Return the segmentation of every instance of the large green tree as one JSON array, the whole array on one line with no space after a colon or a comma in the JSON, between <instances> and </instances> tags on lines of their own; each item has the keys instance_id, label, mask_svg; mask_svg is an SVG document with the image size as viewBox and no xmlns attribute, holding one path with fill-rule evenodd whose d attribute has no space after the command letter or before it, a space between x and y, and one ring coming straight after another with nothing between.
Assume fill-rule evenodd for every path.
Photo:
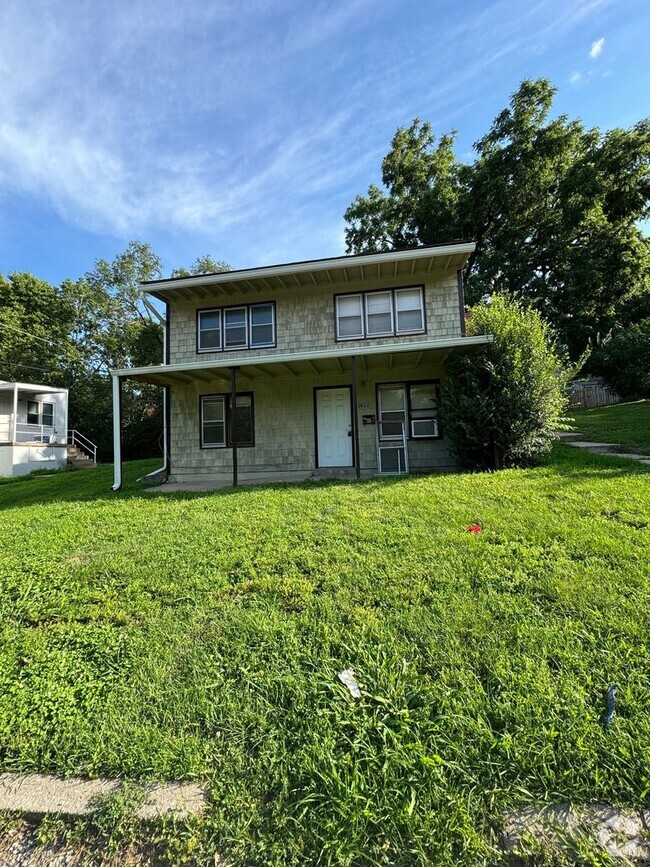
<instances>
[{"instance_id":1,"label":"large green tree","mask_svg":"<svg viewBox=\"0 0 650 867\"><path fill-rule=\"evenodd\" d=\"M65 370L75 360L76 352L70 334L73 312L60 290L26 272L14 272L7 276L0 275L0 380L45 382L62 386L66 384Z\"/></svg>"},{"instance_id":2,"label":"large green tree","mask_svg":"<svg viewBox=\"0 0 650 867\"><path fill-rule=\"evenodd\" d=\"M650 120L643 120L628 129L586 129L581 122L563 115L550 117L556 88L546 79L524 81L487 132L474 146L476 157L471 163L461 162L454 153L455 131L436 139L429 124L416 119L409 127L398 129L382 165L383 190L373 184L365 196L357 196L345 213L348 252L390 250L468 238L478 244L465 269L468 302L473 303L494 292L532 302L554 327L574 358L598 335L650 315L650 241L638 224L650 215Z\"/></svg>"}]
</instances>

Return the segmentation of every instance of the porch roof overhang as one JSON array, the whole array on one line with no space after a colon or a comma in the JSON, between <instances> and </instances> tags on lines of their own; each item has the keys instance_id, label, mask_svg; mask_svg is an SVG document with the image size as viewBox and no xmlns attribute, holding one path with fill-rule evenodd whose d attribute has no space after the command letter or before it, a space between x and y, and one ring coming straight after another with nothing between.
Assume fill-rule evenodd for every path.
<instances>
[{"instance_id":1,"label":"porch roof overhang","mask_svg":"<svg viewBox=\"0 0 650 867\"><path fill-rule=\"evenodd\" d=\"M402 280L406 283L423 281L438 275L463 268L469 255L475 250L475 243L466 241L395 251L342 256L211 274L151 281L141 284L142 292L164 302L172 301L224 299L231 295L273 293L281 290L299 291L316 288L340 287L370 281Z\"/></svg>"},{"instance_id":2,"label":"porch roof overhang","mask_svg":"<svg viewBox=\"0 0 650 867\"><path fill-rule=\"evenodd\" d=\"M69 389L61 387L56 387L29 383L13 382L0 381L0 391L13 391L15 387L19 392L39 394L54 393L67 393Z\"/></svg>"},{"instance_id":3,"label":"porch roof overhang","mask_svg":"<svg viewBox=\"0 0 650 867\"><path fill-rule=\"evenodd\" d=\"M431 366L442 363L450 353L474 351L491 341L492 337L482 335L439 340L426 340L408 343L375 345L364 347L340 345L330 350L280 354L258 358L238 358L225 356L217 360L165 365L151 367L119 369L112 371L113 375L160 386L189 384L222 380L230 382L232 367L237 368L238 375L250 380L271 380L285 377L308 376L346 373L352 369L352 358L356 358L359 370L388 369L397 371L401 368Z\"/></svg>"}]
</instances>

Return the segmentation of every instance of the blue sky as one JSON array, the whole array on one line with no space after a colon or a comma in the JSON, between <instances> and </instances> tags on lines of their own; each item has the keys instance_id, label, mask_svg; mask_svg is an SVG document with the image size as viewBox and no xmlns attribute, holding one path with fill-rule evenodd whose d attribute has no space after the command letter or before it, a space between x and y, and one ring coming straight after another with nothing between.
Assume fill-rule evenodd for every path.
<instances>
[{"instance_id":1,"label":"blue sky","mask_svg":"<svg viewBox=\"0 0 650 867\"><path fill-rule=\"evenodd\" d=\"M514 0L442 2L403 0L272 0L111 0L4 0L0 5L0 273L26 269L55 283L88 270L97 257L111 258L133 238L148 241L163 259L166 272L207 252L239 268L344 253L343 212L355 195L379 180L380 163L396 128L419 116L432 122L436 133L458 128L458 155L465 156L524 77L549 76L560 89L555 108L604 128L629 125L650 112L650 65L647 60L650 7L646 0Z\"/></svg>"}]
</instances>

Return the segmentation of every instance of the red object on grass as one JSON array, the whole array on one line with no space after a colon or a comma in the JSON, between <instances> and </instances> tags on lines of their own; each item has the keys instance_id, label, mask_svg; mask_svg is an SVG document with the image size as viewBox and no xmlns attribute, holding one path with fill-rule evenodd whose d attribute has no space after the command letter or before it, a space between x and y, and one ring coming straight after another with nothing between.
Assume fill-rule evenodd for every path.
<instances>
[{"instance_id":1,"label":"red object on grass","mask_svg":"<svg viewBox=\"0 0 650 867\"><path fill-rule=\"evenodd\" d=\"M467 532L474 533L476 534L481 532L482 530L481 524L473 523L467 527Z\"/></svg>"}]
</instances>

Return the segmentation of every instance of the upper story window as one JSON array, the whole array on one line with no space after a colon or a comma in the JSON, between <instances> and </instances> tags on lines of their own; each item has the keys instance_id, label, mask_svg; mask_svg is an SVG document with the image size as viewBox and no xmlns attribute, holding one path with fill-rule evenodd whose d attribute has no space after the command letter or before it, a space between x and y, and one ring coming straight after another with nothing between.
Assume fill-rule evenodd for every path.
<instances>
[{"instance_id":1,"label":"upper story window","mask_svg":"<svg viewBox=\"0 0 650 867\"><path fill-rule=\"evenodd\" d=\"M425 331L425 315L423 286L384 290L376 290L360 293L340 295L335 297L336 335L338 340L348 340L421 333Z\"/></svg>"},{"instance_id":2,"label":"upper story window","mask_svg":"<svg viewBox=\"0 0 650 867\"><path fill-rule=\"evenodd\" d=\"M266 303L202 310L197 312L197 352L216 352L224 350L265 348L275 346L276 331L275 326L275 304L271 302Z\"/></svg>"}]
</instances>

